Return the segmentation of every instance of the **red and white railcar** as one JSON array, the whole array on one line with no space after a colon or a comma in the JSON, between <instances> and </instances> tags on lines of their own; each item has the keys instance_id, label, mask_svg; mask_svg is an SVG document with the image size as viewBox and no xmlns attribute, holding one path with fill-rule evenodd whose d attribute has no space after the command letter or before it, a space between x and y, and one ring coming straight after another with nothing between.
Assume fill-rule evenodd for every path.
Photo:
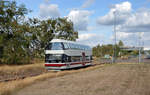
<instances>
[{"instance_id":1,"label":"red and white railcar","mask_svg":"<svg viewBox=\"0 0 150 95\"><path fill-rule=\"evenodd\" d=\"M46 69L51 70L57 70L68 69L73 68L86 66L91 65L92 59L92 51L90 47L86 45L82 45L75 42L59 39L53 39L47 46L45 49L45 65Z\"/></svg>"}]
</instances>

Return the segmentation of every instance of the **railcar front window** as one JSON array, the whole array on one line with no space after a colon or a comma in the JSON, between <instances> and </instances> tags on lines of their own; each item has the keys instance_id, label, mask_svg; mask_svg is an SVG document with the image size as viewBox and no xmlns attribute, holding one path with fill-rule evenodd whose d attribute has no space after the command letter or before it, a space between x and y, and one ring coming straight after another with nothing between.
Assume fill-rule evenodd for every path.
<instances>
[{"instance_id":1,"label":"railcar front window","mask_svg":"<svg viewBox=\"0 0 150 95\"><path fill-rule=\"evenodd\" d=\"M56 43L50 43L46 48L46 50L63 50L63 46L62 43L58 42L54 42Z\"/></svg>"}]
</instances>

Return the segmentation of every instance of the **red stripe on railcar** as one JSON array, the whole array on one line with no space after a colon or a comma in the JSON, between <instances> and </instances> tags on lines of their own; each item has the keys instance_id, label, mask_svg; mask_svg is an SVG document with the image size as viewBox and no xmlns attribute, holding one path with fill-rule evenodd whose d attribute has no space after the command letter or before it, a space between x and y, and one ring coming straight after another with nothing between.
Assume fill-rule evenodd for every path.
<instances>
[{"instance_id":1,"label":"red stripe on railcar","mask_svg":"<svg viewBox=\"0 0 150 95\"><path fill-rule=\"evenodd\" d=\"M49 66L56 67L66 66L68 64L45 64L45 66ZM71 65L75 65L80 64L85 65L86 63L90 63L90 61L85 61L87 62L74 62L69 64Z\"/></svg>"},{"instance_id":2,"label":"red stripe on railcar","mask_svg":"<svg viewBox=\"0 0 150 95\"><path fill-rule=\"evenodd\" d=\"M45 64L45 66L46 66L59 67L67 65L65 64Z\"/></svg>"}]
</instances>

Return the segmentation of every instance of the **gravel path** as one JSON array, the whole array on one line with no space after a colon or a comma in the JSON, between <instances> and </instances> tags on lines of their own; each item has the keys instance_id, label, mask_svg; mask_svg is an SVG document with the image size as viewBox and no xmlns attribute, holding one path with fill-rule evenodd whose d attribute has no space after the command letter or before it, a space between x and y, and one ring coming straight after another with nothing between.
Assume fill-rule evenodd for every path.
<instances>
[{"instance_id":1,"label":"gravel path","mask_svg":"<svg viewBox=\"0 0 150 95\"><path fill-rule=\"evenodd\" d=\"M80 73L76 73L59 77L48 79L47 80L38 82L27 87L21 90L16 93L13 94L16 95L150 95L150 64L116 64L114 65L110 65L102 67L101 68L89 71L82 72Z\"/></svg>"}]
</instances>

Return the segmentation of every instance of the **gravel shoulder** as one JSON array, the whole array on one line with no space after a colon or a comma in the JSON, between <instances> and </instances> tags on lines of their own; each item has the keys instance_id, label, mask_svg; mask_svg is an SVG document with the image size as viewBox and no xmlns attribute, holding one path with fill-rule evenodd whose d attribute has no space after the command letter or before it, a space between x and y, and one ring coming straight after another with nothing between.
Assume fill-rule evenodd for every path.
<instances>
[{"instance_id":1,"label":"gravel shoulder","mask_svg":"<svg viewBox=\"0 0 150 95\"><path fill-rule=\"evenodd\" d=\"M99 95L97 94L106 95L150 95L150 79L150 64L116 64L114 65L110 65L106 66L93 70L76 73L69 75L62 76L41 81L31 85L13 94L16 95Z\"/></svg>"}]
</instances>

